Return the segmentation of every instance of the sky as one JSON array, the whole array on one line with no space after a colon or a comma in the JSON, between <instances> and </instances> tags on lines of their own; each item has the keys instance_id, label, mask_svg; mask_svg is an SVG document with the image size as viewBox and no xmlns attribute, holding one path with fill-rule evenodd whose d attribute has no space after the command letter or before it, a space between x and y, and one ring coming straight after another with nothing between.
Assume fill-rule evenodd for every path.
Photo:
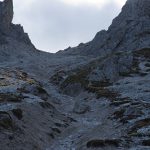
<instances>
[{"instance_id":1,"label":"sky","mask_svg":"<svg viewBox=\"0 0 150 150\"><path fill-rule=\"evenodd\" d=\"M125 4L126 0L23 0L25 1L19 0L14 0L14 16L13 23L17 24L21 24L24 28L25 32L27 32L32 42L35 46L38 49L50 52L55 52L59 50L62 50L70 46L72 47L76 46L80 43L84 43L92 40L97 32L103 29L107 29L111 23L113 18L117 16L121 10L122 6Z\"/></svg>"}]
</instances>

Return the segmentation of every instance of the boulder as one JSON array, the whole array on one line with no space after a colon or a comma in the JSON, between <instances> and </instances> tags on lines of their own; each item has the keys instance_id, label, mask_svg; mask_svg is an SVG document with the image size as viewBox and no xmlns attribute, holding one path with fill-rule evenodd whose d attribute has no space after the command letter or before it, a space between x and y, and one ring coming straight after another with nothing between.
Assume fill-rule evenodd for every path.
<instances>
[{"instance_id":1,"label":"boulder","mask_svg":"<svg viewBox=\"0 0 150 150\"><path fill-rule=\"evenodd\" d=\"M84 103L80 101L81 102L76 102L73 109L73 112L77 114L84 114L90 110L90 107Z\"/></svg>"}]
</instances>

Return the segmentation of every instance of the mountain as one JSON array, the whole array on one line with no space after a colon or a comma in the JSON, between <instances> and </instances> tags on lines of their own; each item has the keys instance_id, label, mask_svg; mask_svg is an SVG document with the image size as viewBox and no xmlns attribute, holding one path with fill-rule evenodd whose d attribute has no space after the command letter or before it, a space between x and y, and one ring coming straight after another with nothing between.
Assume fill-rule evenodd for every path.
<instances>
[{"instance_id":1,"label":"mountain","mask_svg":"<svg viewBox=\"0 0 150 150\"><path fill-rule=\"evenodd\" d=\"M79 46L61 51L55 54L48 53L37 50L31 41L27 33L25 33L21 25L16 25L12 23L13 15L13 0L4 0L0 5L0 99L0 149L5 150L96 150L94 149L103 150L143 150L150 149L150 116L149 118L150 110L150 23L150 0L128 0L122 10L118 17L115 18L107 31L103 30L97 33L93 40L87 43L81 43Z\"/></svg>"},{"instance_id":2,"label":"mountain","mask_svg":"<svg viewBox=\"0 0 150 150\"><path fill-rule=\"evenodd\" d=\"M75 53L73 54L92 55L97 56L97 54L102 55L108 54L109 53L113 51L131 51L136 50L147 47L150 47L149 39L150 33L150 28L149 23L150 25L150 18L149 20L150 14L150 5L149 0L142 0L144 1L138 0L129 0L125 3L127 4L122 8L122 12L113 20L112 24L107 31L103 30L97 33L93 40L85 44L80 44L78 47L66 49L66 53L69 54Z\"/></svg>"}]
</instances>

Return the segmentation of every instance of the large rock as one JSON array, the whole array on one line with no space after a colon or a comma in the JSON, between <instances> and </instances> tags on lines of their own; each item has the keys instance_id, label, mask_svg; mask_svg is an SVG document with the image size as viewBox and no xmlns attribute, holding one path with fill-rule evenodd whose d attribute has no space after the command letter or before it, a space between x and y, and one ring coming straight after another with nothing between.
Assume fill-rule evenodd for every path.
<instances>
[{"instance_id":1,"label":"large rock","mask_svg":"<svg viewBox=\"0 0 150 150\"><path fill-rule=\"evenodd\" d=\"M132 53L123 53L119 52L121 53L116 53L116 54L110 57L109 57L102 62L93 70L91 72L88 76L89 81L94 82L100 82L102 83L104 81L114 82L114 81L118 80L120 75L122 74L126 74L130 72L133 64L133 58Z\"/></svg>"},{"instance_id":2,"label":"large rock","mask_svg":"<svg viewBox=\"0 0 150 150\"><path fill-rule=\"evenodd\" d=\"M8 44L8 38L13 38L9 41L16 40L19 42L21 42L31 46L34 47L31 42L27 33L25 33L23 27L20 25L16 25L12 24L13 16L14 12L13 14L13 0L5 0L2 2L0 2L0 45Z\"/></svg>"},{"instance_id":3,"label":"large rock","mask_svg":"<svg viewBox=\"0 0 150 150\"><path fill-rule=\"evenodd\" d=\"M81 99L80 99L78 100L77 100L74 106L73 111L74 113L79 114L84 114L90 110L90 108L87 104L86 106L85 100Z\"/></svg>"},{"instance_id":4,"label":"large rock","mask_svg":"<svg viewBox=\"0 0 150 150\"><path fill-rule=\"evenodd\" d=\"M0 2L0 31L6 33L9 31L10 27L13 17L13 4L12 0L4 0L4 2Z\"/></svg>"}]
</instances>

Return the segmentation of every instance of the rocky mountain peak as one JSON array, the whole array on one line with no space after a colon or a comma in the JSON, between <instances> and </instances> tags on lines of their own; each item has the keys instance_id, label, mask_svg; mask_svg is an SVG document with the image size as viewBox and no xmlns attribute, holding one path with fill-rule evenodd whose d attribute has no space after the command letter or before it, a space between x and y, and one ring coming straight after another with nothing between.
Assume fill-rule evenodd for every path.
<instances>
[{"instance_id":1,"label":"rocky mountain peak","mask_svg":"<svg viewBox=\"0 0 150 150\"><path fill-rule=\"evenodd\" d=\"M0 2L0 46L3 47L3 45L10 45L10 47L17 45L20 43L27 45L33 48L34 48L33 44L31 42L29 37L27 33L25 33L23 28L20 24L16 24L18 25L12 23L14 11L13 13L13 0L5 0ZM7 50L8 54L11 54L11 50ZM17 42L20 42L17 44L13 44ZM4 51L6 51L5 49ZM18 51L17 53L19 53ZM2 53L2 50L1 51Z\"/></svg>"},{"instance_id":2,"label":"rocky mountain peak","mask_svg":"<svg viewBox=\"0 0 150 150\"><path fill-rule=\"evenodd\" d=\"M0 2L0 21L1 19L0 24L0 31L3 32L8 32L10 28L12 22L13 16L13 1L11 0L5 0L2 2Z\"/></svg>"},{"instance_id":3,"label":"rocky mountain peak","mask_svg":"<svg viewBox=\"0 0 150 150\"><path fill-rule=\"evenodd\" d=\"M150 1L148 0L127 0L127 1L118 17L115 18L112 25L117 25L118 27L118 25L123 23L121 22L131 21L135 21L146 18L150 17Z\"/></svg>"},{"instance_id":4,"label":"rocky mountain peak","mask_svg":"<svg viewBox=\"0 0 150 150\"><path fill-rule=\"evenodd\" d=\"M66 49L65 53L71 55L69 54L89 55L93 55L94 57L98 54L103 56L111 53L115 51L133 51L138 49L150 47L149 39L150 37L150 25L149 27L150 21L150 0L127 0L127 1L123 8L122 9L121 13L113 20L111 25L110 26L107 31L103 30L97 33L93 40L87 43L78 46L73 48Z\"/></svg>"},{"instance_id":5,"label":"rocky mountain peak","mask_svg":"<svg viewBox=\"0 0 150 150\"><path fill-rule=\"evenodd\" d=\"M128 0L124 8L123 7L124 11L125 11L134 18L140 17L143 16L149 16L150 18L150 1L148 0Z\"/></svg>"}]
</instances>

